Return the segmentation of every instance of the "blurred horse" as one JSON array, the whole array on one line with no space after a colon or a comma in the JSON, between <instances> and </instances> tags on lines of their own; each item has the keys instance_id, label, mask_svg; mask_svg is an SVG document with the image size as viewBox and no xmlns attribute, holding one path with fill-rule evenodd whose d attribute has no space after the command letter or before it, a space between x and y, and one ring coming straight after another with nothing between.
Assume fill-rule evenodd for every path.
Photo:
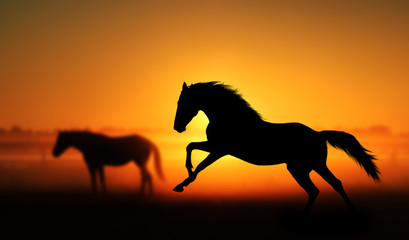
<instances>
[{"instance_id":1,"label":"blurred horse","mask_svg":"<svg viewBox=\"0 0 409 240\"><path fill-rule=\"evenodd\" d=\"M98 171L103 192L106 192L104 172L104 165L117 166L124 165L132 161L141 169L141 186L140 193L144 194L146 185L148 186L150 195L153 191L152 178L147 168L147 164L151 152L153 152L155 166L158 176L163 179L160 156L158 148L150 141L142 136L134 135L119 137L110 137L100 134L93 133L85 131L61 131L58 135L56 143L53 149L53 155L58 158L64 151L70 147L76 148L82 153L91 178L92 191L96 193L96 172Z\"/></svg>"},{"instance_id":2,"label":"blurred horse","mask_svg":"<svg viewBox=\"0 0 409 240\"><path fill-rule=\"evenodd\" d=\"M184 83L179 97L177 110L174 125L174 129L180 133L186 130L186 126L200 110L204 112L209 120L206 132L208 140L203 142L191 142L187 147L186 167L189 175L184 181L175 187L173 191L182 192L186 186L195 180L199 172L225 155L231 155L250 163L258 165L272 165L286 163L288 170L297 182L307 193L309 197L304 212L308 213L319 193L318 189L308 176L313 169L341 195L352 211L354 206L343 189L342 183L331 172L326 165L327 153L327 142L334 147L343 150L351 157L376 181L380 181L379 171L374 162L375 158L369 151L362 147L355 137L348 133L337 131L324 131L318 132L300 123L285 123L279 124L266 122L261 117L238 93L229 86L215 82L193 84L189 87ZM195 149L209 152L208 156L192 172L191 153ZM227 172L225 177L229 177Z\"/></svg>"}]
</instances>

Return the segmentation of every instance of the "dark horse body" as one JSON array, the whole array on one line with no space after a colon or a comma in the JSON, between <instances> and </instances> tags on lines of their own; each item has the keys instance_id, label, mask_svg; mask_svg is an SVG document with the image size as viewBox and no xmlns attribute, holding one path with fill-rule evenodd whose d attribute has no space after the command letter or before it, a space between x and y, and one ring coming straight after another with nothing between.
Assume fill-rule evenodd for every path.
<instances>
[{"instance_id":1,"label":"dark horse body","mask_svg":"<svg viewBox=\"0 0 409 240\"><path fill-rule=\"evenodd\" d=\"M195 180L198 173L220 158L226 155L231 155L250 163L258 165L273 165L283 163L287 164L287 168L297 182L308 193L309 199L304 211L309 211L319 192L318 188L314 185L309 176L310 171L314 170L336 190L344 199L350 208L354 209L353 205L346 194L340 181L331 173L326 164L327 154L327 141L333 146L343 150L357 162L374 180L379 181L379 172L374 162L375 158L367 152L370 152L362 147L355 137L345 132L333 131L324 131L318 132L300 123L286 123L280 124L265 122L260 116L243 98L228 86L214 82L193 84L189 87L184 83L179 99L174 128L179 132L185 131L186 126L195 115L201 110L206 114L209 120L209 124L206 130L208 141L202 142L192 142L187 147L186 167L190 176L173 189L178 192L182 192L186 186ZM209 152L208 156L192 172L191 153L195 149Z\"/></svg>"},{"instance_id":2,"label":"dark horse body","mask_svg":"<svg viewBox=\"0 0 409 240\"><path fill-rule=\"evenodd\" d=\"M59 133L56 143L53 150L53 155L56 157L60 156L68 147L73 147L81 151L89 171L91 178L92 190L96 192L96 172L98 171L100 178L102 188L105 193L106 186L105 188L104 165L119 166L129 163L131 161L135 162L141 171L141 194L143 194L145 189L145 185L148 185L150 193L152 193L152 181L151 176L146 166L151 152L153 152L155 167L160 178L163 178L161 167L160 157L158 149L152 142L147 139L137 135L132 135L120 137L108 137L104 135L82 131L64 131Z\"/></svg>"}]
</instances>

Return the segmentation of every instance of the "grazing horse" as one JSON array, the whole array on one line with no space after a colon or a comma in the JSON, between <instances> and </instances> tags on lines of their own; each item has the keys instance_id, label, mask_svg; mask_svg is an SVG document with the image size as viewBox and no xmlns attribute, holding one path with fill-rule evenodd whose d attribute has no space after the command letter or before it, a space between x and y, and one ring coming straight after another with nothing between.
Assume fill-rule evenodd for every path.
<instances>
[{"instance_id":1,"label":"grazing horse","mask_svg":"<svg viewBox=\"0 0 409 240\"><path fill-rule=\"evenodd\" d=\"M380 182L379 171L374 162L375 158L369 151L362 147L355 137L348 133L337 131L324 131L318 132L300 123L271 123L264 121L258 113L234 90L230 86L214 82L198 83L188 86L184 83L178 102L174 125L174 129L180 133L185 131L187 125L200 110L204 112L209 119L209 123L206 130L207 141L189 143L187 147L186 167L189 175L183 182L176 186L173 190L177 192L182 192L186 186L195 180L199 172L225 155L231 155L252 164L259 165L272 165L285 163L288 170L297 182L307 193L309 198L303 212L308 213L319 193L318 188L314 185L309 176L310 172L314 170L340 194L351 210L355 209L343 188L341 181L334 176L326 165L327 153L327 142L334 147L343 150L353 159L376 181ZM210 153L194 170L191 161L191 152L196 149Z\"/></svg>"},{"instance_id":2,"label":"grazing horse","mask_svg":"<svg viewBox=\"0 0 409 240\"><path fill-rule=\"evenodd\" d=\"M117 166L124 165L132 161L141 169L141 195L145 190L145 186L148 185L149 193L152 194L152 178L147 168L147 164L151 152L153 152L155 166L158 176L163 180L160 157L158 148L150 141L142 136L134 135L119 137L110 137L100 134L93 133L85 131L61 131L58 135L56 143L53 149L53 155L58 158L64 151L70 147L76 148L82 153L91 177L92 192L96 192L96 172L98 171L103 192L107 191L106 190L104 172L104 165Z\"/></svg>"}]
</instances>

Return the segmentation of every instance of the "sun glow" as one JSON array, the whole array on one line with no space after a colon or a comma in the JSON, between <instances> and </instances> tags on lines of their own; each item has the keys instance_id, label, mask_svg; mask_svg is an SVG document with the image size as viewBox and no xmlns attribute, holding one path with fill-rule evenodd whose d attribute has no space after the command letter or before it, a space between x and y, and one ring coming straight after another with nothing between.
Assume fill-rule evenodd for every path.
<instances>
[{"instance_id":1,"label":"sun glow","mask_svg":"<svg viewBox=\"0 0 409 240\"><path fill-rule=\"evenodd\" d=\"M209 121L207 117L204 112L200 111L198 113L192 120L188 125L188 128L193 131L200 134L203 133L205 133L207 127L209 123Z\"/></svg>"}]
</instances>

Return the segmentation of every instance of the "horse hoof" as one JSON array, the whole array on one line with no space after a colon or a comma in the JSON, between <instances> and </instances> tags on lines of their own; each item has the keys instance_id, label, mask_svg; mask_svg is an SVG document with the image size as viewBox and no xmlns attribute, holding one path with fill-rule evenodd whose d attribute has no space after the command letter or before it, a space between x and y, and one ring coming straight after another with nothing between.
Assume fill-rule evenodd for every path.
<instances>
[{"instance_id":1,"label":"horse hoof","mask_svg":"<svg viewBox=\"0 0 409 240\"><path fill-rule=\"evenodd\" d=\"M177 185L179 186L176 186L173 190L173 191L178 192L183 192L184 190L183 186Z\"/></svg>"}]
</instances>

